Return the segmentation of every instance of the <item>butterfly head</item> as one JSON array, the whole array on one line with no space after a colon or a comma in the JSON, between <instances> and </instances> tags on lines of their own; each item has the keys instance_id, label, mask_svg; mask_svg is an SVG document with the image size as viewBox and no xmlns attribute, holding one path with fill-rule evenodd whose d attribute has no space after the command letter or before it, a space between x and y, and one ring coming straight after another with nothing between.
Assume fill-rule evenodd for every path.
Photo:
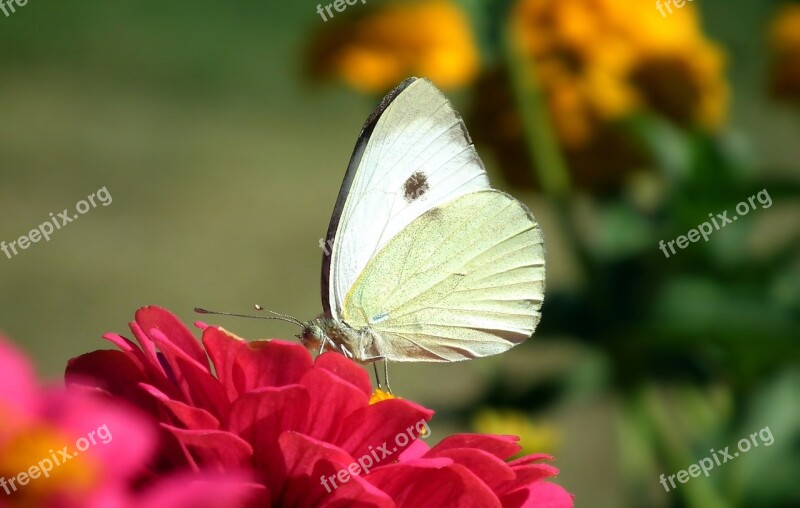
<instances>
[{"instance_id":1,"label":"butterfly head","mask_svg":"<svg viewBox=\"0 0 800 508\"><path fill-rule=\"evenodd\" d=\"M314 319L310 322L303 325L302 332L297 337L306 348L311 351L318 351L323 341L327 340L323 329L318 322L319 320Z\"/></svg>"},{"instance_id":2,"label":"butterfly head","mask_svg":"<svg viewBox=\"0 0 800 508\"><path fill-rule=\"evenodd\" d=\"M303 331L297 336L303 345L312 352L337 351L349 358L361 361L370 356L367 348L372 342L364 331L355 330L345 323L341 321L322 316L303 325Z\"/></svg>"}]
</instances>

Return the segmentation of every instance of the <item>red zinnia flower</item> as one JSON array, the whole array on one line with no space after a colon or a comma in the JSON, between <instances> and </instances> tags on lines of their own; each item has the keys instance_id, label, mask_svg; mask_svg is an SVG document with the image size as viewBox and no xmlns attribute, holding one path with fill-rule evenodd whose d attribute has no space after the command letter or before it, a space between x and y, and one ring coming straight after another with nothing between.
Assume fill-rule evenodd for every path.
<instances>
[{"instance_id":1,"label":"red zinnia flower","mask_svg":"<svg viewBox=\"0 0 800 508\"><path fill-rule=\"evenodd\" d=\"M371 385L367 374L359 365L332 351L313 358L300 344L274 340L247 342L219 328L203 325L202 346L175 316L157 306L140 309L130 327L140 346L114 333L104 336L122 351L96 351L71 360L66 371L68 382L90 383L134 403L158 419L165 434L157 472L186 466L196 470L253 471L264 488L258 506L266 506L461 507L572 507L572 497L558 486L540 481L557 473L554 467L533 462L550 457L532 456L505 462L520 449L511 436L456 435L429 449L418 438L434 413L412 402L393 398L370 404Z\"/></svg>"}]
</instances>

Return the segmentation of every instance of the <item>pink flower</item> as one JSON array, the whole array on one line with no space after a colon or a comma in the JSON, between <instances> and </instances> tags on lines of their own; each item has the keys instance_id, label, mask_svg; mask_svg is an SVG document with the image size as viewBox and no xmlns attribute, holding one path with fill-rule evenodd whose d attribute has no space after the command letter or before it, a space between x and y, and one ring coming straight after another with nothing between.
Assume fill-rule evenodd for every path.
<instances>
[{"instance_id":1,"label":"pink flower","mask_svg":"<svg viewBox=\"0 0 800 508\"><path fill-rule=\"evenodd\" d=\"M175 316L157 307L140 308L130 326L138 345L114 333L104 336L121 350L92 352L69 361L67 382L89 384L135 404L159 421L163 431L157 472L183 468L221 472L252 470L263 487L258 506L336 507L341 506L388 507L402 506L427 507L571 507L572 499L562 488L541 480L556 474L555 468L533 462L550 457L536 456L505 462L520 449L511 436L454 435L429 450L418 438L434 413L412 402L395 398L370 404L371 385L366 370L336 352L325 353L312 360L310 353L298 344L276 340L247 342L219 328L201 324L202 346Z\"/></svg>"},{"instance_id":2,"label":"pink flower","mask_svg":"<svg viewBox=\"0 0 800 508\"><path fill-rule=\"evenodd\" d=\"M235 486L223 478L221 485L211 485L208 481L221 479L207 476L191 478L195 483L183 481L179 487L171 480L159 482L150 489L139 491L133 486L141 477L154 450L157 429L150 418L121 401L113 401L94 390L80 389L44 388L39 385L27 359L0 335L0 461L0 507L71 507L124 508L165 506L156 502L168 496L177 507L215 506L219 504L198 504L198 499L238 506L253 492L253 487L239 482Z\"/></svg>"}]
</instances>

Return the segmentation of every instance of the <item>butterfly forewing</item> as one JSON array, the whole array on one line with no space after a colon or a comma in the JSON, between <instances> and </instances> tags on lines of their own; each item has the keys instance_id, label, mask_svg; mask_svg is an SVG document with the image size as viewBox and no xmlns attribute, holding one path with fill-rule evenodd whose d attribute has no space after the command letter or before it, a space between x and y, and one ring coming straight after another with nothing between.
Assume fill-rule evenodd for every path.
<instances>
[{"instance_id":1,"label":"butterfly forewing","mask_svg":"<svg viewBox=\"0 0 800 508\"><path fill-rule=\"evenodd\" d=\"M413 78L406 81L386 97L367 122L357 145L343 184L328 234L328 241L332 241L332 249L323 259L323 305L329 317L341 320L345 297L369 262L390 240L427 211L460 196L490 188L485 171L460 117L440 91L427 80Z\"/></svg>"}]
</instances>

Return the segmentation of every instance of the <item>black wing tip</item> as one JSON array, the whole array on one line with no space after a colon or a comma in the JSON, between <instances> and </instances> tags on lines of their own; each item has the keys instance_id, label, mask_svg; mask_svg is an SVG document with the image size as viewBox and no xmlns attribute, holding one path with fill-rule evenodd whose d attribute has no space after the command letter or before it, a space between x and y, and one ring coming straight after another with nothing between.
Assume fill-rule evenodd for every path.
<instances>
[{"instance_id":1,"label":"black wing tip","mask_svg":"<svg viewBox=\"0 0 800 508\"><path fill-rule=\"evenodd\" d=\"M400 83L383 97L379 103L368 117L362 129L362 132L369 130L377 121L386 109L403 91L420 78L414 77L409 77Z\"/></svg>"}]
</instances>

